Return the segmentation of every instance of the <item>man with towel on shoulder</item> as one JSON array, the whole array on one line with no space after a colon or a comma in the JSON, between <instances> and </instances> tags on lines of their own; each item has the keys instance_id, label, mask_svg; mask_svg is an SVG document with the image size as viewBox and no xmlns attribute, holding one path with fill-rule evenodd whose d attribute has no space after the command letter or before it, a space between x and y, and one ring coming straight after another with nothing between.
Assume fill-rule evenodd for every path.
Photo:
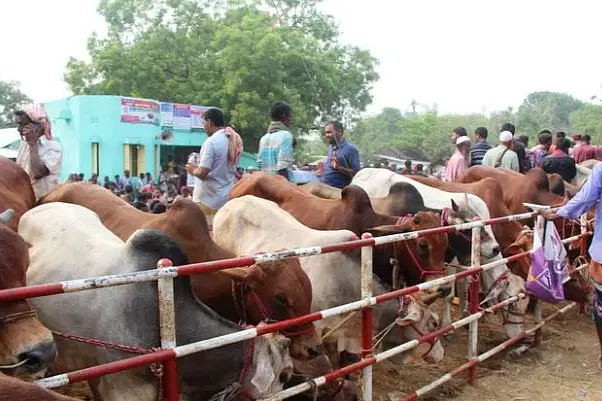
<instances>
[{"instance_id":1,"label":"man with towel on shoulder","mask_svg":"<svg viewBox=\"0 0 602 401\"><path fill-rule=\"evenodd\" d=\"M58 142L53 140L50 121L43 106L39 104L30 104L14 112L14 119L17 125L17 130L21 136L22 142L15 162L29 174L37 201L46 195L58 182L62 158L62 149Z\"/></svg>"}]
</instances>

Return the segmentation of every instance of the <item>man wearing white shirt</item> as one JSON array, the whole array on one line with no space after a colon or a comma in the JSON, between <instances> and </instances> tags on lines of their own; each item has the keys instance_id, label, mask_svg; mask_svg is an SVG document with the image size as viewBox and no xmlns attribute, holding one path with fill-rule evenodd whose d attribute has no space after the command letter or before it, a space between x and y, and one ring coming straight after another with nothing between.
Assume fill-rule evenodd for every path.
<instances>
[{"instance_id":1,"label":"man wearing white shirt","mask_svg":"<svg viewBox=\"0 0 602 401\"><path fill-rule=\"evenodd\" d=\"M196 177L192 200L197 203L207 218L208 224L212 224L212 220L218 209L226 203L230 192L235 181L235 164L229 162L229 144L230 139L226 133L225 117L222 110L215 108L210 108L203 115L204 129L208 136L201 148L198 164L188 163L186 167L187 172Z\"/></svg>"},{"instance_id":2,"label":"man wearing white shirt","mask_svg":"<svg viewBox=\"0 0 602 401\"><path fill-rule=\"evenodd\" d=\"M37 200L46 195L58 182L62 158L62 150L58 142L53 140L50 121L42 105L38 104L30 104L14 112L14 118L17 125L17 129L21 136L22 142L18 152L17 163L28 173Z\"/></svg>"}]
</instances>

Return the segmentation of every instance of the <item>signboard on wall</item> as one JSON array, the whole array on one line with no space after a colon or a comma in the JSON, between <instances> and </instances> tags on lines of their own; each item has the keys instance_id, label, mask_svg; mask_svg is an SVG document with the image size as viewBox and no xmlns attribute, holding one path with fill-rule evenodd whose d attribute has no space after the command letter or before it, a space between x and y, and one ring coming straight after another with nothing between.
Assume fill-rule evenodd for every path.
<instances>
[{"instance_id":1,"label":"signboard on wall","mask_svg":"<svg viewBox=\"0 0 602 401\"><path fill-rule=\"evenodd\" d=\"M161 126L173 127L173 112L174 108L172 103L167 103L163 102L160 105Z\"/></svg>"},{"instance_id":2,"label":"signboard on wall","mask_svg":"<svg viewBox=\"0 0 602 401\"><path fill-rule=\"evenodd\" d=\"M191 108L191 127L192 129L199 128L204 128L203 123L202 114L209 108L207 107L192 105Z\"/></svg>"},{"instance_id":3,"label":"signboard on wall","mask_svg":"<svg viewBox=\"0 0 602 401\"><path fill-rule=\"evenodd\" d=\"M161 102L160 105L160 110L161 126L166 127L170 127L181 130L196 130L204 128L202 116L205 111L209 109L209 107L186 104L180 104Z\"/></svg>"},{"instance_id":4,"label":"signboard on wall","mask_svg":"<svg viewBox=\"0 0 602 401\"><path fill-rule=\"evenodd\" d=\"M159 103L155 101L149 100L130 98L122 98L121 101L122 108L121 113L121 121L129 123L157 124L159 120Z\"/></svg>"},{"instance_id":5,"label":"signboard on wall","mask_svg":"<svg viewBox=\"0 0 602 401\"><path fill-rule=\"evenodd\" d=\"M191 104L173 104L173 129L190 130L191 128Z\"/></svg>"}]
</instances>

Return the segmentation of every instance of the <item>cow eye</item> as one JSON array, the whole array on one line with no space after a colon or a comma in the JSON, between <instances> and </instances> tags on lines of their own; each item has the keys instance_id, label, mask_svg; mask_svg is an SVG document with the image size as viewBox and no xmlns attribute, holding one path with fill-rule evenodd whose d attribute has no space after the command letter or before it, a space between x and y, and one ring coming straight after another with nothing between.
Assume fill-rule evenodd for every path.
<instances>
[{"instance_id":1,"label":"cow eye","mask_svg":"<svg viewBox=\"0 0 602 401\"><path fill-rule=\"evenodd\" d=\"M287 306L289 305L288 298L283 294L278 294L274 296L276 297L275 298L278 303L283 306Z\"/></svg>"}]
</instances>

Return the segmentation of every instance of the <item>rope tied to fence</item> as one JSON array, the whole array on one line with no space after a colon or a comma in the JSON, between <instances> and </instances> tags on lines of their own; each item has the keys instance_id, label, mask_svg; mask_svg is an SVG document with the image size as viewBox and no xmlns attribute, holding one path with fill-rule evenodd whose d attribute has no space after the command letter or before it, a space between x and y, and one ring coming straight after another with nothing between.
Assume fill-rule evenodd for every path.
<instances>
[{"instance_id":1,"label":"rope tied to fence","mask_svg":"<svg viewBox=\"0 0 602 401\"><path fill-rule=\"evenodd\" d=\"M52 334L69 340L101 347L106 349L110 349L132 354L143 355L159 351L163 348L158 347L144 348L119 344L70 334L67 334L52 330ZM157 378L158 387L156 401L163 401L163 386L162 380L164 371L163 366L160 362L152 363L149 368L150 372Z\"/></svg>"}]
</instances>

